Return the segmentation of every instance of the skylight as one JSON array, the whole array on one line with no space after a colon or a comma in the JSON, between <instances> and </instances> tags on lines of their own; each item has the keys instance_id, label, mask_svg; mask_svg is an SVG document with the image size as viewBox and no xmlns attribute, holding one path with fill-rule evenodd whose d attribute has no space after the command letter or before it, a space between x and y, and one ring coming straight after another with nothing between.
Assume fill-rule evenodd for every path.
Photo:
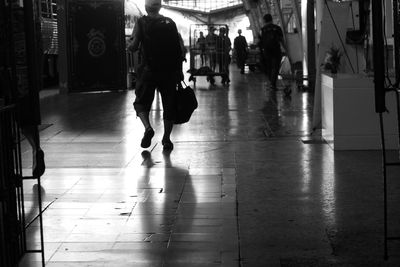
<instances>
[{"instance_id":1,"label":"skylight","mask_svg":"<svg viewBox=\"0 0 400 267\"><path fill-rule=\"evenodd\" d=\"M225 8L230 7L241 5L243 4L243 0L164 0L164 5L179 8L194 10L202 12L210 12L221 9Z\"/></svg>"}]
</instances>

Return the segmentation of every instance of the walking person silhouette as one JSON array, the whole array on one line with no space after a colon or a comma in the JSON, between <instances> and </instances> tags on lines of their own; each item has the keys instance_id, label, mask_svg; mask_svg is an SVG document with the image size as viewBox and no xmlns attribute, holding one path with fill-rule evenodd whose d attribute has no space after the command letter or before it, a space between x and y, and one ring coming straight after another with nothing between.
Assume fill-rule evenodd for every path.
<instances>
[{"instance_id":1,"label":"walking person silhouette","mask_svg":"<svg viewBox=\"0 0 400 267\"><path fill-rule=\"evenodd\" d=\"M173 150L173 144L170 137L173 127L176 114L176 87L178 82L183 79L182 67L183 57L179 36L175 22L171 19L160 14L161 4L161 0L146 0L145 4L145 8L148 15L140 18L136 24L133 33L133 41L127 48L134 52L139 50L143 60L138 69L138 79L135 90L136 98L133 105L137 114L144 126L145 130L141 143L141 147L148 148L154 135L154 131L149 120L149 116L156 89L160 92L162 100L163 112L164 134L162 140L162 145L165 150Z\"/></svg>"}]
</instances>

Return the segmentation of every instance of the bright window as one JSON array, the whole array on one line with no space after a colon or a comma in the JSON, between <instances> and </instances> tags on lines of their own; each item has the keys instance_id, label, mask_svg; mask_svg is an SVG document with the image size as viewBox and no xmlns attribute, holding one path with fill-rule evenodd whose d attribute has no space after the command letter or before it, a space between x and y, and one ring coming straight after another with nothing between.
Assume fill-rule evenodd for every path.
<instances>
[{"instance_id":1,"label":"bright window","mask_svg":"<svg viewBox=\"0 0 400 267\"><path fill-rule=\"evenodd\" d=\"M56 0L41 0L41 16L45 18L56 18L57 14L57 5Z\"/></svg>"},{"instance_id":2,"label":"bright window","mask_svg":"<svg viewBox=\"0 0 400 267\"><path fill-rule=\"evenodd\" d=\"M169 1L164 1L164 5L168 5L173 7L182 8L201 11L202 12L210 12L216 10L239 5L242 5L243 1L241 0L167 0Z\"/></svg>"}]
</instances>

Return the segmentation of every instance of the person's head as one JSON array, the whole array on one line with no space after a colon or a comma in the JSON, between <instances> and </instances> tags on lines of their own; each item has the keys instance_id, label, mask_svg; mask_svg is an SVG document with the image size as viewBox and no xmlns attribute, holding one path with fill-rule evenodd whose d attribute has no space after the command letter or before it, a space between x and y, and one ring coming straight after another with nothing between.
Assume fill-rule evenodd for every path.
<instances>
[{"instance_id":1,"label":"person's head","mask_svg":"<svg viewBox=\"0 0 400 267\"><path fill-rule=\"evenodd\" d=\"M240 28L238 31L239 36L240 35L242 34L242 30Z\"/></svg>"},{"instance_id":2,"label":"person's head","mask_svg":"<svg viewBox=\"0 0 400 267\"><path fill-rule=\"evenodd\" d=\"M226 33L226 28L225 27L221 27L219 30L220 35L224 36Z\"/></svg>"},{"instance_id":3,"label":"person's head","mask_svg":"<svg viewBox=\"0 0 400 267\"><path fill-rule=\"evenodd\" d=\"M203 35L203 32L201 30L200 32L200 37L204 36Z\"/></svg>"},{"instance_id":4,"label":"person's head","mask_svg":"<svg viewBox=\"0 0 400 267\"><path fill-rule=\"evenodd\" d=\"M273 19L272 20L272 15L270 14L265 14L263 17L264 22L267 23L272 23Z\"/></svg>"},{"instance_id":5,"label":"person's head","mask_svg":"<svg viewBox=\"0 0 400 267\"><path fill-rule=\"evenodd\" d=\"M146 0L145 3L145 9L149 16L153 15L157 15L159 12L161 8L161 0Z\"/></svg>"}]
</instances>

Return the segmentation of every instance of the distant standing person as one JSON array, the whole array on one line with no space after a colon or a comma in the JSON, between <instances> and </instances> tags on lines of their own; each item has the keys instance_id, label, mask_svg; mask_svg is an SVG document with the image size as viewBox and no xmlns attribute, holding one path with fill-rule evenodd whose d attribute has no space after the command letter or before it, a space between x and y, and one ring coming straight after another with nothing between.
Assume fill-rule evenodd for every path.
<instances>
[{"instance_id":1,"label":"distant standing person","mask_svg":"<svg viewBox=\"0 0 400 267\"><path fill-rule=\"evenodd\" d=\"M263 18L265 25L261 28L260 41L259 46L261 51L262 61L264 65L266 74L271 84L271 88L275 90L282 56L281 46L285 47L284 46L283 39L283 33L281 28L277 25L273 24L272 18L271 14L266 14Z\"/></svg>"},{"instance_id":2,"label":"distant standing person","mask_svg":"<svg viewBox=\"0 0 400 267\"><path fill-rule=\"evenodd\" d=\"M208 35L204 38L206 38L206 49L210 63L210 67L212 71L215 71L216 64L217 58L216 59L217 53L217 41L218 37L215 33L216 29L214 27L210 27L209 30Z\"/></svg>"},{"instance_id":3,"label":"distant standing person","mask_svg":"<svg viewBox=\"0 0 400 267\"><path fill-rule=\"evenodd\" d=\"M197 45L200 50L201 64L201 66L204 66L205 62L206 43L206 37L205 39L204 35L202 31L199 33L200 35L197 40Z\"/></svg>"},{"instance_id":4,"label":"distant standing person","mask_svg":"<svg viewBox=\"0 0 400 267\"><path fill-rule=\"evenodd\" d=\"M163 150L173 150L173 144L170 139L176 115L176 87L178 82L183 79L182 69L183 55L179 36L175 22L171 19L158 14L161 8L161 0L146 0L145 4L145 8L148 15L139 18L135 26L133 35L134 39L128 49L135 51L140 50L143 60L142 64L138 70L138 81L136 85L134 107L137 115L141 120L145 129L144 135L141 141L141 147L148 148L154 135L154 131L150 123L149 116L156 89L160 92L162 100L163 110L164 134L162 140Z\"/></svg>"},{"instance_id":5,"label":"distant standing person","mask_svg":"<svg viewBox=\"0 0 400 267\"><path fill-rule=\"evenodd\" d=\"M228 84L230 81L229 77L229 73L230 55L229 55L231 48L231 42L228 36L227 28L223 27L222 26L219 30L219 35L217 39L217 47L218 61L220 73L222 74L222 81L220 81L224 84Z\"/></svg>"},{"instance_id":6,"label":"distant standing person","mask_svg":"<svg viewBox=\"0 0 400 267\"><path fill-rule=\"evenodd\" d=\"M238 35L234 40L234 49L236 53L236 57L237 65L240 70L240 74L244 74L245 63L247 58L248 50L248 46L247 41L245 37L240 34L242 34L242 30L240 28L238 31Z\"/></svg>"}]
</instances>

